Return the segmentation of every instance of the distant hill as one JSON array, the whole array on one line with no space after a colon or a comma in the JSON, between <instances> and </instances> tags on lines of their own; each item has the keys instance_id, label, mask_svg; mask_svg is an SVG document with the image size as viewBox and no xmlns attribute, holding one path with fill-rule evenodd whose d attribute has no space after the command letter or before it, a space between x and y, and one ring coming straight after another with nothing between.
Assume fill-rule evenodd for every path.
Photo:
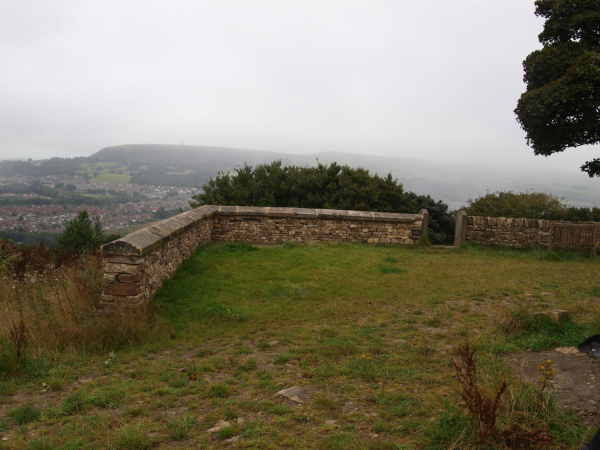
<instances>
[{"instance_id":1,"label":"distant hill","mask_svg":"<svg viewBox=\"0 0 600 450\"><path fill-rule=\"evenodd\" d=\"M203 146L158 145L154 144L137 144L103 148L89 158L96 161L122 161L131 164L178 168L182 170L199 172L196 178L198 184L221 171L230 171L246 162L251 165L267 163L280 159L284 165L293 164L303 166L316 164L317 159L323 163L337 162L355 167L362 167L383 175L391 172L406 188L419 194L428 194L449 204L451 208L458 208L470 198L499 190L524 191L528 190L545 191L566 199L571 204L577 206L600 206L600 181L569 172L554 172L519 168L476 165L470 166L451 166L446 163L441 163L409 158L374 156L329 152L306 155L298 155L243 149Z\"/></svg>"},{"instance_id":2,"label":"distant hill","mask_svg":"<svg viewBox=\"0 0 600 450\"><path fill-rule=\"evenodd\" d=\"M280 153L221 147L142 144L108 147L104 148L90 157L99 161L125 161L156 165L176 167L191 170L200 170L213 169L218 171L229 170L241 165L245 162L252 165L267 163L280 159L286 164L291 164L292 156Z\"/></svg>"}]
</instances>

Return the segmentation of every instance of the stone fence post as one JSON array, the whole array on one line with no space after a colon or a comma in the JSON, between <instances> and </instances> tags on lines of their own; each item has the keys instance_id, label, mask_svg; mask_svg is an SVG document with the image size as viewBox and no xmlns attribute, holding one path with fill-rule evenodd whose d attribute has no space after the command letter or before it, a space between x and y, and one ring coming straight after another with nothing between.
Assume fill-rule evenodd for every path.
<instances>
[{"instance_id":1,"label":"stone fence post","mask_svg":"<svg viewBox=\"0 0 600 450\"><path fill-rule=\"evenodd\" d=\"M419 214L423 216L422 226L421 235L427 237L428 237L428 226L429 214L427 209L423 209L419 211Z\"/></svg>"},{"instance_id":2,"label":"stone fence post","mask_svg":"<svg viewBox=\"0 0 600 450\"><path fill-rule=\"evenodd\" d=\"M462 243L466 242L467 218L467 213L464 211L459 211L456 215L456 222L455 235L454 246L459 248Z\"/></svg>"}]
</instances>

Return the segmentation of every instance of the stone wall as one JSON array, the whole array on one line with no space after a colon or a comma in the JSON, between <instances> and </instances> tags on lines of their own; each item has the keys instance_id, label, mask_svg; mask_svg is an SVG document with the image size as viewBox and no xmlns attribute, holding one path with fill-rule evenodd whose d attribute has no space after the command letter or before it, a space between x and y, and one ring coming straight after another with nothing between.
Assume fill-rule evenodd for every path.
<instances>
[{"instance_id":1,"label":"stone wall","mask_svg":"<svg viewBox=\"0 0 600 450\"><path fill-rule=\"evenodd\" d=\"M197 247L211 240L212 218L215 212L213 207L201 207L159 222L103 246L102 251L106 259L103 289L100 301L100 309L107 312L117 309L137 308L147 303L165 279L172 275L179 266L194 252Z\"/></svg>"},{"instance_id":2,"label":"stone wall","mask_svg":"<svg viewBox=\"0 0 600 450\"><path fill-rule=\"evenodd\" d=\"M415 219L415 215L329 210L298 209L272 208L268 211L246 214L243 209L233 214L219 214L214 220L212 239L216 242L228 241L258 244L282 244L289 241L304 242L360 242L390 244L413 244L421 234L422 226L422 219Z\"/></svg>"},{"instance_id":3,"label":"stone wall","mask_svg":"<svg viewBox=\"0 0 600 450\"><path fill-rule=\"evenodd\" d=\"M463 233L462 242L473 242L484 245L491 245L510 246L520 248L537 246L539 237L539 232L548 232L550 223L559 221L542 220L519 218L498 218L474 216L466 216L466 233ZM459 234L458 228L461 222L459 218L464 212L460 211L457 216L457 239Z\"/></svg>"},{"instance_id":4,"label":"stone wall","mask_svg":"<svg viewBox=\"0 0 600 450\"><path fill-rule=\"evenodd\" d=\"M400 214L314 209L241 207L233 206L210 206L206 205L154 224L103 246L102 250L106 260L103 290L99 306L103 314L140 307L147 304L161 284L201 245L212 240L216 242L232 241L266 245L281 244L289 241L304 242L360 242L402 245L415 244L420 236L427 233L428 212L424 209L418 214Z\"/></svg>"}]
</instances>

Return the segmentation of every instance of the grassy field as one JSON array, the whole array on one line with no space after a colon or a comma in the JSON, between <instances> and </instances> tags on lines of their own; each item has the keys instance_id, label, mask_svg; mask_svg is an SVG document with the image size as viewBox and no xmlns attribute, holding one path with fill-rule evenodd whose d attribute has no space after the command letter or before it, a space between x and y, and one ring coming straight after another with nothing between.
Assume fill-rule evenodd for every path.
<instances>
[{"instance_id":1,"label":"grassy field","mask_svg":"<svg viewBox=\"0 0 600 450\"><path fill-rule=\"evenodd\" d=\"M560 255L525 251L490 250L474 247L446 250L357 245L309 245L260 248L231 244L205 247L196 252L158 292L153 305L156 315L152 331L144 340L104 355L83 354L33 355L26 371L18 376L0 375L0 448L113 448L117 449L172 448L311 448L432 449L505 448L500 444L478 445L474 427L456 392L459 388L451 364L457 348L468 339L477 350L481 384L490 389L506 377L509 382L498 423L507 429L517 423L531 430L545 426L557 441L550 448L576 448L594 431L538 393L539 386L524 385L504 362L508 354L576 344L599 329L600 261L571 254ZM568 309L573 319L560 325L532 320L531 312L552 308ZM275 395L279 390L293 386L308 387L310 396L303 404ZM206 432L221 420L229 423L214 433Z\"/></svg>"},{"instance_id":2,"label":"grassy field","mask_svg":"<svg viewBox=\"0 0 600 450\"><path fill-rule=\"evenodd\" d=\"M91 182L96 183L102 183L104 182L109 183L128 184L131 178L130 175L111 173L99 173L98 177L92 177Z\"/></svg>"}]
</instances>

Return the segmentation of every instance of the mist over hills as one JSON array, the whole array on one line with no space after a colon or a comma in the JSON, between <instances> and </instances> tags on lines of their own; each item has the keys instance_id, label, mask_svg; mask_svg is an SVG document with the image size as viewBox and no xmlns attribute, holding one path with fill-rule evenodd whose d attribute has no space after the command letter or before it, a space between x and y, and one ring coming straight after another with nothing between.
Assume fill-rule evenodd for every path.
<instances>
[{"instance_id":1,"label":"mist over hills","mask_svg":"<svg viewBox=\"0 0 600 450\"><path fill-rule=\"evenodd\" d=\"M198 172L198 179L207 179L221 171L230 171L246 163L253 165L269 163L279 159L285 165L312 166L318 162L327 163L336 162L354 167L363 167L383 176L390 172L404 185L405 189L421 194L427 194L448 204L451 209L459 208L470 198L499 190L520 192L528 190L544 191L565 199L570 204L577 206L600 206L600 180L589 178L583 174L568 172L537 170L517 166L453 165L446 163L402 157L389 157L330 152L326 152L304 155L222 147L177 145L136 144L107 147L93 154L89 159L100 161L122 161L142 165L177 168L181 170Z\"/></svg>"}]
</instances>

